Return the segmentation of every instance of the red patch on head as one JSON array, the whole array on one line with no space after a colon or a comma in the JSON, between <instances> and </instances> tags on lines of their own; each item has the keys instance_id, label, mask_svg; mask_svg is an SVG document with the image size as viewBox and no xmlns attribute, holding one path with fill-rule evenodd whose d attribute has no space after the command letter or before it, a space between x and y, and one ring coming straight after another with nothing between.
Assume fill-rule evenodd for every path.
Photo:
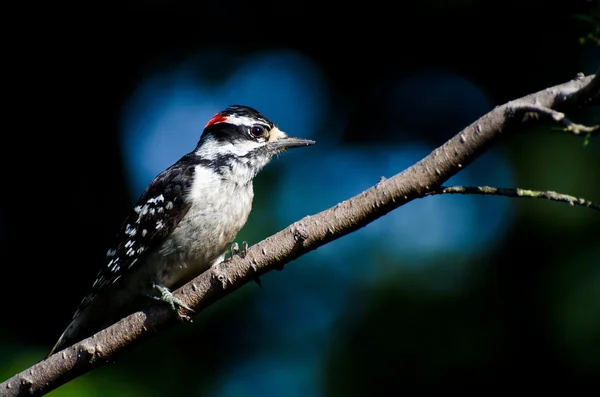
<instances>
[{"instance_id":1,"label":"red patch on head","mask_svg":"<svg viewBox=\"0 0 600 397\"><path fill-rule=\"evenodd\" d=\"M226 121L228 119L220 113L218 113L212 117L208 122L204 128L206 128L205 129L214 124L215 124Z\"/></svg>"}]
</instances>

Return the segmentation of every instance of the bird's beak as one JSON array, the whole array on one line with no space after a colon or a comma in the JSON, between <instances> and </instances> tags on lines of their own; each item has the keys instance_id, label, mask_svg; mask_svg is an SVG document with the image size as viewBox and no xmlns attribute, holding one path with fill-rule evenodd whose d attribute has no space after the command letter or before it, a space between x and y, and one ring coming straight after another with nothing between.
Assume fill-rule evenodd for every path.
<instances>
[{"instance_id":1,"label":"bird's beak","mask_svg":"<svg viewBox=\"0 0 600 397\"><path fill-rule=\"evenodd\" d=\"M292 137L284 137L286 138L281 138L275 142L271 142L271 146L277 148L285 149L299 147L307 146L315 144L315 141L311 140L304 139Z\"/></svg>"},{"instance_id":2,"label":"bird's beak","mask_svg":"<svg viewBox=\"0 0 600 397\"><path fill-rule=\"evenodd\" d=\"M315 144L315 141L311 140L292 137L288 137L285 133L281 131L275 126L270 133L270 137L269 142L270 146L275 148L284 150L289 148L302 147L311 145Z\"/></svg>"}]
</instances>

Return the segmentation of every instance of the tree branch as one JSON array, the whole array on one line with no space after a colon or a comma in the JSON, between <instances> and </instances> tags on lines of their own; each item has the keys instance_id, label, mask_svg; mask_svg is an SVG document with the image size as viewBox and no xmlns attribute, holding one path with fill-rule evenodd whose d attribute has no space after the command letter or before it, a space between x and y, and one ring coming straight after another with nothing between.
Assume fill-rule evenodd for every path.
<instances>
[{"instance_id":1,"label":"tree branch","mask_svg":"<svg viewBox=\"0 0 600 397\"><path fill-rule=\"evenodd\" d=\"M545 199L552 201L562 202L567 203L572 206L581 206L600 211L600 205L584 199L551 191L539 191L516 188L500 188L485 186L453 186L447 187L441 186L427 193L428 196L443 194L468 194L491 195L511 197L521 197Z\"/></svg>"},{"instance_id":2,"label":"tree branch","mask_svg":"<svg viewBox=\"0 0 600 397\"><path fill-rule=\"evenodd\" d=\"M471 162L501 137L511 130L509 121L521 121L523 112L531 112L533 106L560 111L574 110L592 103L598 96L600 77L588 76L549 88L496 108L469 126L416 164L389 179L382 178L375 186L352 198L313 216L308 216L250 248L244 258L237 256L230 261L213 267L176 291L175 295L197 312L262 274L274 270L281 270L285 264L329 242L359 229L410 201L427 195ZM50 391L71 379L113 359L115 355L129 345L177 322L166 305L160 305L134 313L95 335L59 352L0 384L0 393L5 396L39 395Z\"/></svg>"},{"instance_id":3,"label":"tree branch","mask_svg":"<svg viewBox=\"0 0 600 397\"><path fill-rule=\"evenodd\" d=\"M566 118L565 114L546 107L535 104L520 103L516 102L511 102L513 111L530 112L534 112L549 117L556 122L562 123L565 127L566 131L570 132L575 135L590 134L592 137L600 132L600 125L588 126L574 123L567 118Z\"/></svg>"}]
</instances>

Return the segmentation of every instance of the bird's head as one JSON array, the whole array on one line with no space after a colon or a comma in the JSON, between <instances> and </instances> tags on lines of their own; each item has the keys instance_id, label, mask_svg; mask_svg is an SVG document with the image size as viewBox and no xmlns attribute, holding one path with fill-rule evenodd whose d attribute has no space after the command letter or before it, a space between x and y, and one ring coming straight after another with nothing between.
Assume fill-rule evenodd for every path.
<instances>
[{"instance_id":1,"label":"bird's head","mask_svg":"<svg viewBox=\"0 0 600 397\"><path fill-rule=\"evenodd\" d=\"M272 122L256 110L250 107L238 105L233 105L218 113L211 118L206 125L195 152L199 156L205 161L211 162L216 168L221 170L246 167L251 174L255 175L270 161L273 156L291 148L308 146L314 144L312 140L290 137L282 131Z\"/></svg>"},{"instance_id":2,"label":"bird's head","mask_svg":"<svg viewBox=\"0 0 600 397\"><path fill-rule=\"evenodd\" d=\"M247 106L233 105L218 113L211 118L206 125L197 147L195 153L207 159L215 159L219 157L232 159L249 160L253 159L269 161L273 155L283 152L287 149L312 145L314 141L305 139L290 137L282 131L272 122L256 110Z\"/></svg>"}]
</instances>

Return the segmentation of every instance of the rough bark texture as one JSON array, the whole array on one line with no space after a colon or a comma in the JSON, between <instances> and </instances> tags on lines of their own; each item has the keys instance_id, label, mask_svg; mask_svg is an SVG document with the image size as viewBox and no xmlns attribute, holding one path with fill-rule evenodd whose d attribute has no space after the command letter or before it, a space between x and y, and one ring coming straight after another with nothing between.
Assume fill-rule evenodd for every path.
<instances>
[{"instance_id":1,"label":"rough bark texture","mask_svg":"<svg viewBox=\"0 0 600 397\"><path fill-rule=\"evenodd\" d=\"M467 165L504 134L515 130L525 117L533 112L544 117L551 113L535 109L542 108L563 112L599 103L600 78L579 76L574 80L549 88L497 107L466 128L416 164L389 179L383 179L371 188L356 196L318 214L306 217L250 248L244 258L238 256L204 273L174 293L197 312L262 274L274 270L282 269L285 264L331 241L351 233L404 204L438 189L440 185ZM111 360L117 353L132 343L177 322L167 308L161 305L130 315L107 329L40 362L0 384L0 395L7 396L38 395L46 393L77 376Z\"/></svg>"}]
</instances>

